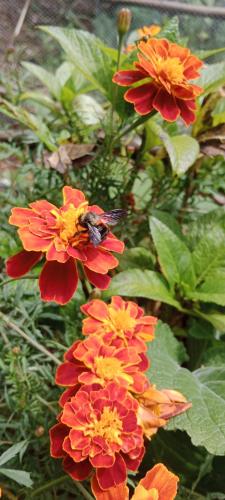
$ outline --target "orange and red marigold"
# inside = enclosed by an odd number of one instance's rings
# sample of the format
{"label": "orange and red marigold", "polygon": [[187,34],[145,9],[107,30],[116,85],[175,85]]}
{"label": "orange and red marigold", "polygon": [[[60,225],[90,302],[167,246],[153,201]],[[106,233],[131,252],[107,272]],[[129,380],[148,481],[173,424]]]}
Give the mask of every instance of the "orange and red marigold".
{"label": "orange and red marigold", "polygon": [[[135,393],[142,393],[150,386],[147,378],[143,372],[149,367],[148,359],[144,353],[139,353],[132,347],[117,347],[104,344],[101,338],[96,335],[92,335],[83,341],[78,341],[74,343],[64,356],[65,362],[60,365],[57,369],[56,376],[56,383],[63,386],[70,387],[69,395],[73,392],[72,388],[78,384],[90,384],[97,383],[104,387],[108,382],[113,381]],[[63,397],[64,402],[67,393]]]}
{"label": "orange and red marigold", "polygon": [[202,93],[203,89],[189,81],[199,77],[199,70],[203,64],[198,58],[191,54],[189,49],[180,46],[165,39],[150,38],[146,41],[140,41],[138,44],[138,61],[134,63],[136,69],[125,70],[121,70],[116,73],[113,78],[114,82],[122,86],[130,86],[135,84],[135,87],[128,90],[124,96],[125,100],[134,104],[135,111],[141,115],[147,115],[154,110],[158,111],[166,121],[173,122],[180,116],[187,126],[194,122],[195,118],[196,103],[194,99]]}
{"label": "orange and red marigold", "polygon": [[[134,491],[131,500],[172,500],[176,497],[179,478],[171,472],[161,463],[155,465],[152,469],[148,471],[143,479],[141,479]],[[95,476],[92,478],[92,490],[95,496],[96,500],[129,500],[129,490],[125,483],[113,487],[106,491],[101,490]]]}
{"label": "orange and red marigold", "polygon": [[63,458],[63,468],[74,480],[82,480],[87,478],[95,468],[98,485],[103,491],[125,482],[127,478],[127,470],[136,471],[140,465],[144,452],[142,428],[137,423],[137,415],[138,402],[124,389],[113,381],[104,388],[97,384],[88,386],[84,385],[78,391],[64,406],[59,418],[59,423],[52,427],[50,431],[51,449],[51,456],[57,458]]}
{"label": "orange and red marigold", "polygon": [[147,350],[146,342],[154,340],[154,333],[157,322],[157,318],[153,316],[144,316],[144,310],[135,303],[131,301],[124,301],[120,296],[113,296],[109,305],[101,300],[95,299],[80,307],[82,312],[88,316],[83,321],[82,333],[85,335],[97,335],[101,337],[106,344],[113,345],[119,347],[131,347],[135,348],[136,352],[143,352]]}
{"label": "orange and red marigold", "polygon": [[90,211],[100,214],[104,212],[97,206],[89,206],[83,192],[65,185],[63,189],[63,206],[59,208],[45,200],[36,201],[30,204],[30,208],[13,208],[9,223],[19,227],[18,232],[24,248],[21,252],[9,258],[6,264],[7,274],[15,279],[24,275],[45,256],[46,261],[40,275],[39,284],[42,299],[46,301],[54,301],[60,304],[65,304],[70,300],[76,290],[78,283],[77,260],[82,264],[87,279],[95,286],[101,289],[106,289],[111,281],[107,271],[118,266],[118,260],[112,255],[111,251],[122,253],[125,245],[110,232],[97,248],[90,242],[88,233],[80,223],[80,216]]}

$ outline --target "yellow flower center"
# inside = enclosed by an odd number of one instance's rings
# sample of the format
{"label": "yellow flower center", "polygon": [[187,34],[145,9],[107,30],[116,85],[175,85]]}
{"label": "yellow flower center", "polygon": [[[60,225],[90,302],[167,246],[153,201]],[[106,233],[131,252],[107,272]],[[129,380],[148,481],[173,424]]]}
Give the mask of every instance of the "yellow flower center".
{"label": "yellow flower center", "polygon": [[177,84],[182,83],[183,79],[183,74],[184,68],[182,63],[179,58],[175,57],[164,59],[162,57],[158,57],[155,63],[156,70],[158,74],[158,77],[161,77],[167,81],[172,84]]}
{"label": "yellow flower center", "polygon": [[125,332],[134,328],[136,324],[136,320],[130,316],[129,307],[125,310],[126,309],[115,310],[113,307],[109,306],[108,309],[109,315],[109,319],[107,319],[103,321],[104,327],[104,331],[107,332],[113,331],[118,336],[123,339],[126,344],[126,339]]}
{"label": "yellow flower center", "polygon": [[133,494],[132,500],[158,500],[159,498],[159,494],[157,489],[153,488],[149,489],[151,490],[146,490],[143,486],[139,484],[135,489],[134,496]]}
{"label": "yellow flower center", "polygon": [[87,210],[88,202],[84,202],[77,207],[79,208],[75,208],[73,204],[70,204],[67,210],[62,210],[59,212],[55,210],[50,211],[54,215],[56,219],[56,227],[59,231],[58,235],[61,241],[66,245],[70,242],[74,247],[80,240],[80,236],[85,233],[81,233],[84,229],[79,223],[80,216],[84,214]]}
{"label": "yellow flower center", "polygon": [[122,422],[120,419],[116,409],[111,410],[109,407],[104,407],[103,412],[99,420],[97,420],[96,415],[91,415],[91,422],[86,428],[84,432],[85,436],[89,436],[92,438],[96,436],[102,437],[109,442],[117,443],[117,444],[121,445],[122,443],[120,436],[122,428]]}
{"label": "yellow flower center", "polygon": [[100,357],[96,357],[95,362],[96,374],[103,380],[113,380],[121,371],[121,362],[117,358],[111,357],[105,358],[102,356],[98,356]]}

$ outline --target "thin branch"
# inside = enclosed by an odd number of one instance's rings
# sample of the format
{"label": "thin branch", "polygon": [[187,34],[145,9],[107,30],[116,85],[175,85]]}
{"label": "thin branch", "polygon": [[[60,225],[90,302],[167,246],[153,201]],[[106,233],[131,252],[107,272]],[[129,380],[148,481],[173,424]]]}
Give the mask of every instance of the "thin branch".
{"label": "thin branch", "polygon": [[0,311],[0,318],[13,330],[17,333],[29,343],[38,350],[43,353],[49,358],[54,361],[57,365],[60,365],[61,363],[53,354],[40,344],[34,339],[26,334],[24,331],[13,322],[4,314]]}

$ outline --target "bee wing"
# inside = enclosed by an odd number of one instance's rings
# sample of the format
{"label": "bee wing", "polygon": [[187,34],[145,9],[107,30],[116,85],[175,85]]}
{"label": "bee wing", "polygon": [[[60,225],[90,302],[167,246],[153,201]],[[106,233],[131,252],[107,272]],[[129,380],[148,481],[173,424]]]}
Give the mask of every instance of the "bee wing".
{"label": "bee wing", "polygon": [[99,245],[101,243],[102,239],[101,234],[98,229],[94,226],[90,225],[92,224],[87,223],[89,237],[91,242],[95,247]]}
{"label": "bee wing", "polygon": [[113,209],[113,210],[105,212],[102,214],[100,214],[101,220],[104,223],[112,226],[117,224],[121,218],[127,216],[127,211],[122,209]]}

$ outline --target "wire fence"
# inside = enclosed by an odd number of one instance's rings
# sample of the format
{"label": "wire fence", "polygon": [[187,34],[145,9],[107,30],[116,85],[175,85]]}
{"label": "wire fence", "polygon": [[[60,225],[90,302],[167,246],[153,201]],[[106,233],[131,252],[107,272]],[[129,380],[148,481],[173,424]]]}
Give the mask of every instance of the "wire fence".
{"label": "wire fence", "polygon": [[43,62],[51,63],[51,52],[48,58],[49,44],[49,39],[37,29],[38,25],[46,24],[75,27],[89,30],[95,33],[111,46],[116,46],[116,33],[115,20],[118,9],[123,6],[129,6],[133,13],[133,19],[132,28],[135,29],[143,25],[154,24],[162,24],[174,15],[179,17],[182,36],[187,38],[192,49],[200,49],[222,47],[225,43],[225,11],[224,0],[182,0],[182,2],[171,0],[127,0],[121,1],[111,0],[5,0],[0,0],[0,52],[2,56],[12,45],[23,54],[23,58]]}

